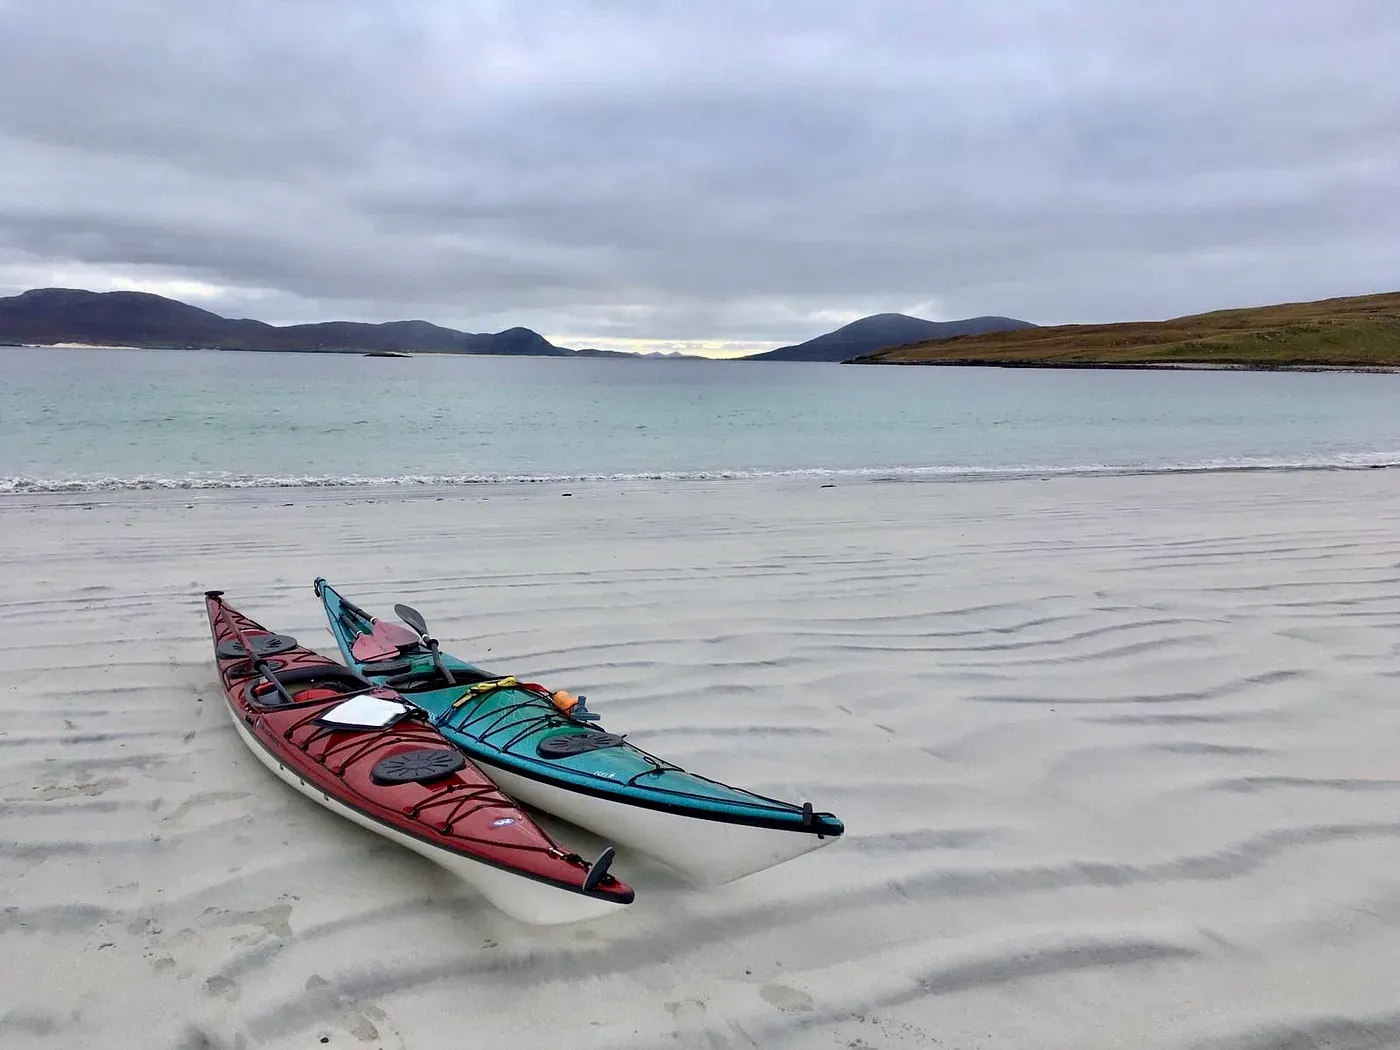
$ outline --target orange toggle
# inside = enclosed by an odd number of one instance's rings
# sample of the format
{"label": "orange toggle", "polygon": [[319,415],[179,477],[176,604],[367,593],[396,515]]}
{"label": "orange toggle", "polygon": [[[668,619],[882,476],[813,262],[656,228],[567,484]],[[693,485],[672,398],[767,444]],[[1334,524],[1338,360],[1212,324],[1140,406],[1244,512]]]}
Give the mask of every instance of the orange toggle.
{"label": "orange toggle", "polygon": [[579,703],[579,698],[563,690],[559,690],[550,694],[551,699],[557,708],[566,714],[572,711]]}

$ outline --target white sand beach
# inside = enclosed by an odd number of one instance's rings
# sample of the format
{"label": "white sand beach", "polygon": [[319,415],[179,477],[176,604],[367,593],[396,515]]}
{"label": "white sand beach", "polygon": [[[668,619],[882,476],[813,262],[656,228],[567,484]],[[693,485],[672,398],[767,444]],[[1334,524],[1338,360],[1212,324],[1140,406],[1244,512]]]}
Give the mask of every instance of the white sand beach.
{"label": "white sand beach", "polygon": [[[977,483],[657,482],[373,494],[351,490],[8,497],[0,505],[0,1048],[18,1050],[364,1047],[398,1050],[699,1047],[1266,1050],[1400,1045],[1400,471],[1038,478]],[[848,833],[831,847],[727,886],[700,892],[623,849],[614,868],[638,893],[623,913],[576,927],[532,928],[513,922],[425,861],[331,815],[272,778],[234,736],[216,681],[201,591],[221,587],[235,608],[330,655],[336,652],[310,583],[322,573],[373,612],[403,600],[421,610],[449,651],[587,696],[607,728],[702,773],[836,812]],[[599,840],[555,822],[550,829],[588,855]]]}

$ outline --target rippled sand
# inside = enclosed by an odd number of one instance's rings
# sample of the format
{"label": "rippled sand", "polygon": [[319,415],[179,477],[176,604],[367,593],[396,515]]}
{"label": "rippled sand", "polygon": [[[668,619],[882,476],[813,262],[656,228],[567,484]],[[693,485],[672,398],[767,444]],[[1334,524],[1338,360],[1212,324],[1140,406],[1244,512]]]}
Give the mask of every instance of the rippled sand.
{"label": "rippled sand", "polygon": [[[460,1047],[1067,1048],[1356,1048],[1400,1045],[1400,474],[1362,472],[1105,478],[951,484],[744,483],[474,491],[367,502],[363,492],[0,501],[0,1047]],[[428,863],[328,814],[275,781],[234,737],[215,682],[200,592],[216,586],[250,616],[333,654],[310,581],[321,572],[372,611],[414,603],[452,652],[587,695],[608,728],[704,773],[836,811],[849,834],[830,848],[718,890],[699,893],[626,851],[616,867],[639,894],[626,913],[578,927],[516,926]],[[588,854],[597,840],[557,823],[551,828]]]}

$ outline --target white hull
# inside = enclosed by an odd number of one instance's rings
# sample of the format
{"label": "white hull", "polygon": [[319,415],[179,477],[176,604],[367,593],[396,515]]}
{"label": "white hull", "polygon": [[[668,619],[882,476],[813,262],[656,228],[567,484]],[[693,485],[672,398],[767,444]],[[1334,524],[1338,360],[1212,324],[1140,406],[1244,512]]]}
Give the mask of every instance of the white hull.
{"label": "white hull", "polygon": [[397,831],[367,817],[324,793],[275,760],[247,729],[234,709],[225,703],[234,725],[247,748],[270,770],[282,780],[323,807],[437,863],[480,892],[498,909],[518,920],[533,925],[554,925],[585,921],[616,913],[625,905],[563,889],[474,860]]}
{"label": "white hull", "polygon": [[821,838],[811,833],[760,828],[676,814],[601,798],[543,783],[480,761],[479,767],[509,796],[597,833],[611,843],[631,847],[668,865],[696,885],[719,885],[761,871],[833,843],[833,836]]}

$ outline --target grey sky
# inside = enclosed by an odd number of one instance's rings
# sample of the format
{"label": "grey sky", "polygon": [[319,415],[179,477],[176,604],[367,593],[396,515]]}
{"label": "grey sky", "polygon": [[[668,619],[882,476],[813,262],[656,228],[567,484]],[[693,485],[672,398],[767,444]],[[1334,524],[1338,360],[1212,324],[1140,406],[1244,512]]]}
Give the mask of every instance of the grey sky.
{"label": "grey sky", "polygon": [[1220,307],[1400,288],[1400,7],[1394,0],[1181,0],[1133,5],[1122,0],[872,0],[629,2],[618,0],[220,0],[0,0],[0,295],[39,285],[149,288],[226,313],[275,321],[421,318],[481,332],[522,323],[571,346],[682,345],[753,349],[805,339],[865,313],[896,309],[935,319],[999,312],[1043,323],[1162,317]]}

